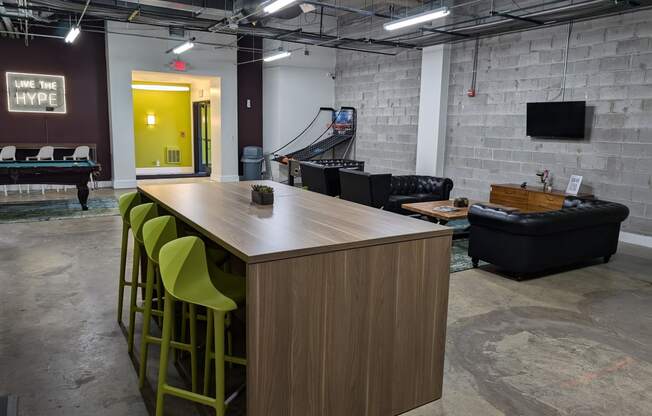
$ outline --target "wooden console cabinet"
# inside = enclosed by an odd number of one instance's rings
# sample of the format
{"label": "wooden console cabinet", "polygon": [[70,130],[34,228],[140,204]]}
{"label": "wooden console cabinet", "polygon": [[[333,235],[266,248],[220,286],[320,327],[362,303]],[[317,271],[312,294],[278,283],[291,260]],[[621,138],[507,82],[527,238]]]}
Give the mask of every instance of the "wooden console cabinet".
{"label": "wooden console cabinet", "polygon": [[[541,186],[534,186],[523,188],[516,184],[491,184],[490,202],[494,204],[503,205],[516,208],[522,211],[530,211],[534,212],[547,211],[552,211],[561,209],[565,198],[571,195],[559,190],[554,190],[549,192],[543,191]],[[591,194],[581,193],[577,197],[588,198],[592,197]]]}

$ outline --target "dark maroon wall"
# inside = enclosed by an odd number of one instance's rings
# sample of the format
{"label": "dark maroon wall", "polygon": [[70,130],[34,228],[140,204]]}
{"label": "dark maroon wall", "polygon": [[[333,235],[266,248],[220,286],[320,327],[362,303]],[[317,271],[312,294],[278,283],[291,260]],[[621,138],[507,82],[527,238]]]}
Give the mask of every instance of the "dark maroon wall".
{"label": "dark maroon wall", "polygon": [[[61,39],[33,38],[26,47],[23,39],[14,39],[0,38],[0,76],[3,78],[0,83],[0,145],[11,145],[33,147],[47,144],[71,146],[85,144],[96,148],[96,160],[102,165],[101,180],[111,179],[111,156],[110,147],[104,35],[86,32],[82,33],[73,45],[66,44]],[[65,75],[67,114],[43,114],[11,113],[7,112],[5,71]]]}
{"label": "dark maroon wall", "polygon": [[[262,147],[263,143],[262,133],[263,129],[262,98],[262,55],[262,39],[249,36],[244,36],[238,40],[238,65],[237,69],[238,87],[238,157],[241,157],[243,146],[258,146]],[[251,100],[251,108],[247,108],[246,103],[247,99]],[[239,164],[239,173],[242,174],[242,164]],[[255,53],[249,49],[256,49]]]}

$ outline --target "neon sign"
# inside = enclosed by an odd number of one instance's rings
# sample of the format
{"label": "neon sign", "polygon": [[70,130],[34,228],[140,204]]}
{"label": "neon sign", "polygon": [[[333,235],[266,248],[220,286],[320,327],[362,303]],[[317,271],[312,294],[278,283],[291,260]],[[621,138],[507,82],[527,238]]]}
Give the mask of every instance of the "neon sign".
{"label": "neon sign", "polygon": [[65,80],[64,76],[26,73],[6,72],[8,112],[43,113],[66,114]]}

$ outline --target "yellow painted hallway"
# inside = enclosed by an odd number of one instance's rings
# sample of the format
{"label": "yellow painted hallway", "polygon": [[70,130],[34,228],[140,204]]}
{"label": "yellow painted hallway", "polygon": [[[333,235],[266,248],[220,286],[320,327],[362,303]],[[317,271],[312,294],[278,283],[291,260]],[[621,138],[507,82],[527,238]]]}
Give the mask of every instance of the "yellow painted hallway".
{"label": "yellow painted hallway", "polygon": [[186,84],[135,82],[133,86],[133,103],[135,150],[136,168],[192,168],[192,138],[191,115],[191,99],[190,86]]}

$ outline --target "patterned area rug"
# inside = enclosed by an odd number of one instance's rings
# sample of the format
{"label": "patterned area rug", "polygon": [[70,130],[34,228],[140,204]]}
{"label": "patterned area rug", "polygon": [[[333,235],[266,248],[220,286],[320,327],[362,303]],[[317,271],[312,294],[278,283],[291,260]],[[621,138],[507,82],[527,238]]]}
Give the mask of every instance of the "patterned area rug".
{"label": "patterned area rug", "polygon": [[[451,249],[450,273],[459,272],[473,268],[471,259],[468,255],[468,229],[470,225],[466,219],[451,221],[446,225],[454,229],[454,238]],[[480,262],[480,265],[487,264],[483,262]]]}
{"label": "patterned area rug", "polygon": [[4,204],[0,205],[0,223],[8,223],[27,222],[44,221],[64,219],[119,215],[118,204],[116,198],[110,197],[102,197],[94,198],[90,197],[88,201],[88,211],[82,211],[81,207],[77,199],[54,200],[21,202]]}
{"label": "patterned area rug", "polygon": [[[473,268],[471,259],[468,255],[468,239],[464,238],[465,239],[458,239],[454,240],[451,248],[451,252],[450,273],[460,272],[466,270]],[[487,263],[481,262],[478,264],[482,265]]]}

